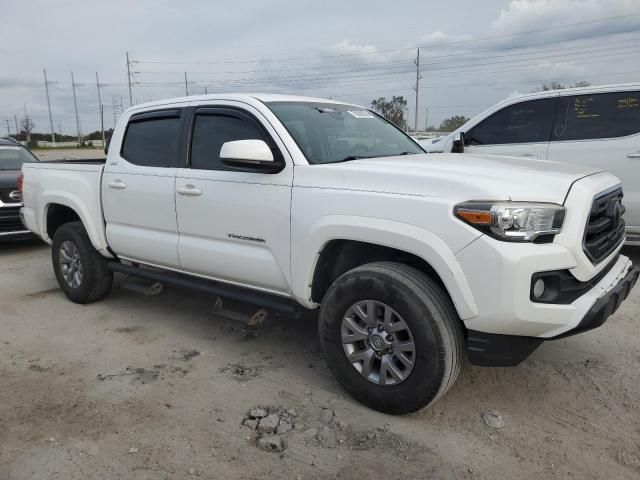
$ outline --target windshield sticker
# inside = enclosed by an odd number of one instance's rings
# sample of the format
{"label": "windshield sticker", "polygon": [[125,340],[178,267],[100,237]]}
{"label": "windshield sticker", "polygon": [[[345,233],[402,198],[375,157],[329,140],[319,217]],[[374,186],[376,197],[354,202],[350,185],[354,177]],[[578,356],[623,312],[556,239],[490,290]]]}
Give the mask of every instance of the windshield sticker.
{"label": "windshield sticker", "polygon": [[21,150],[21,147],[15,146],[2,146],[1,148],[4,150]]}
{"label": "windshield sticker", "polygon": [[373,114],[370,112],[365,110],[363,111],[348,111],[349,114],[356,118],[366,118],[371,119],[375,118]]}

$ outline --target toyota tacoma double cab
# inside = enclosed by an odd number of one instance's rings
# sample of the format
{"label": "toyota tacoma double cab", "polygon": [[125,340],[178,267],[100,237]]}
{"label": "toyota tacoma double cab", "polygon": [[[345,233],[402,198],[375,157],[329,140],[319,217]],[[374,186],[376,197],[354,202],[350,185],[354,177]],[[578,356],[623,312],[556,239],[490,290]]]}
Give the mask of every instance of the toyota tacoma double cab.
{"label": "toyota tacoma double cab", "polygon": [[53,270],[64,293],[74,303],[90,303],[108,295],[116,272],[229,298],[293,316],[302,309],[318,309],[319,336],[327,363],[343,387],[358,400],[372,408],[389,413],[411,413],[436,401],[455,383],[465,358],[477,365],[517,365],[542,343],[598,327],[618,308],[636,282],[640,271],[620,251],[625,239],[623,193],[619,179],[604,171],[580,165],[491,156],[456,154],[430,155],[398,128],[367,108],[331,100],[293,96],[227,94],[188,97],[137,105],[125,111],[116,127],[104,162],[31,163],[23,165],[23,220],[30,230],[52,245]]}

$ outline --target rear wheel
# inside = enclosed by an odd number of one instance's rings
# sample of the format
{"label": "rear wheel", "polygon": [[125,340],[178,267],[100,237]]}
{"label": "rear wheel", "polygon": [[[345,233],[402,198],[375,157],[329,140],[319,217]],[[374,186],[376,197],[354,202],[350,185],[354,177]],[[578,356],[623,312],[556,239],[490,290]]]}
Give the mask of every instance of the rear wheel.
{"label": "rear wheel", "polygon": [[81,222],[72,222],[63,225],[54,233],[52,251],[52,261],[55,274],[59,284],[67,297],[73,302],[82,304],[94,302],[106,296],[110,291],[113,280],[113,274],[107,265],[107,260],[95,250]]}
{"label": "rear wheel", "polygon": [[445,394],[455,381],[462,365],[463,335],[459,319],[448,296],[439,285],[421,272],[407,265],[390,262],[377,262],[358,267],[344,274],[331,286],[322,303],[319,325],[320,340],[327,360],[332,371],[344,388],[359,401],[370,407],[383,412],[399,414],[416,411],[432,403]]}

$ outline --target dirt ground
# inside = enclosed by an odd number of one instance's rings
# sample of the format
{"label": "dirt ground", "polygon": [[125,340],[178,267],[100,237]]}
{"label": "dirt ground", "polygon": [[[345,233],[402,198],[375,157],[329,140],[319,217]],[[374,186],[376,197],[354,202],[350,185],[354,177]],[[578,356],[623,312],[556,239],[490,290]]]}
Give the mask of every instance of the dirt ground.
{"label": "dirt ground", "polygon": [[[167,288],[157,296],[146,296],[117,285],[108,299],[88,306],[72,305],[59,290],[50,265],[50,248],[38,242],[0,244],[0,479],[248,479],[252,478],[303,479],[338,478],[538,479],[543,478],[640,479],[640,342],[638,338],[639,288],[604,327],[586,334],[545,344],[519,367],[491,369],[467,366],[454,388],[437,404],[412,416],[392,417],[369,410],[350,399],[333,379],[319,351],[313,318],[299,320],[271,317],[255,331],[214,314],[214,299]],[[282,434],[286,448],[281,454],[258,450],[254,431],[241,424],[247,412],[258,406],[287,418],[292,430]],[[497,431],[484,425],[481,413],[496,410],[507,424]],[[640,249],[626,252],[640,262]]]}

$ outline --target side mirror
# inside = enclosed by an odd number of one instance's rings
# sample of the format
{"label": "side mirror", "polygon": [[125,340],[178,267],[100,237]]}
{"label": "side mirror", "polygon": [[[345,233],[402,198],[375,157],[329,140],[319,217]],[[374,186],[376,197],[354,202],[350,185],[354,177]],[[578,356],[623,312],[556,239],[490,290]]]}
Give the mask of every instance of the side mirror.
{"label": "side mirror", "polygon": [[109,146],[111,141],[111,137],[110,137],[106,139],[106,142],[104,146],[104,153],[107,154],[108,154]]}
{"label": "side mirror", "polygon": [[222,145],[219,156],[222,162],[230,166],[249,171],[265,173],[276,173],[282,170],[285,166],[280,162],[276,162],[272,150],[265,141],[256,139],[248,139],[226,142]]}
{"label": "side mirror", "polygon": [[273,154],[267,143],[262,140],[252,139],[248,140],[240,140],[227,142],[222,145],[220,152],[220,156],[221,160],[231,163],[252,164],[274,163],[274,159]]}
{"label": "side mirror", "polygon": [[463,153],[464,151],[465,139],[464,140],[465,132],[459,132],[458,136],[459,137],[454,139],[452,148],[451,152],[454,153]]}

